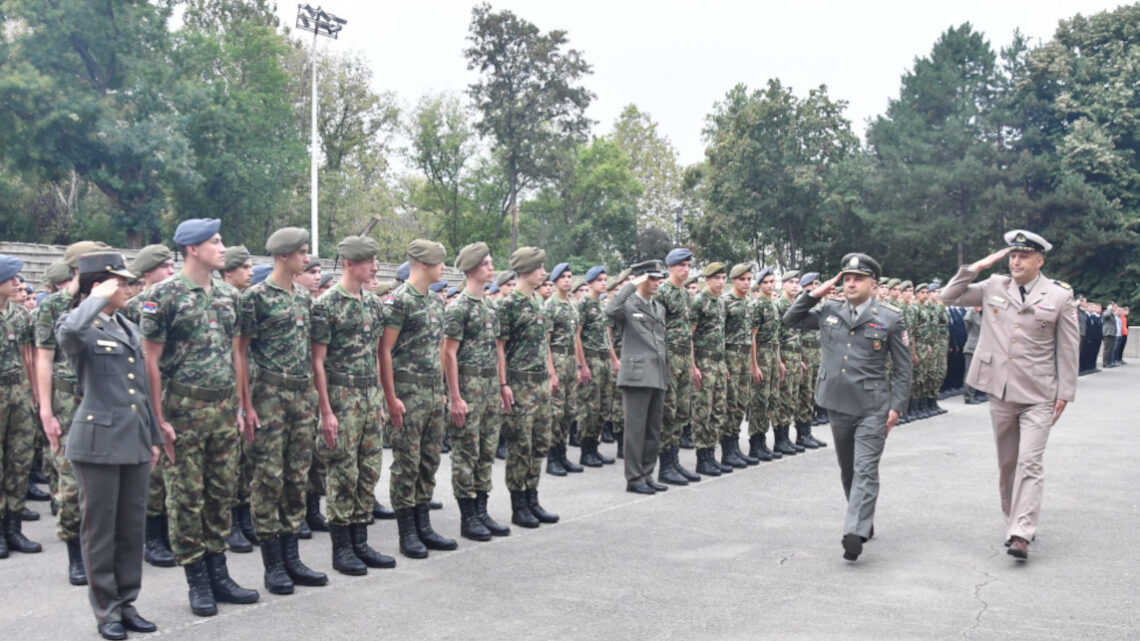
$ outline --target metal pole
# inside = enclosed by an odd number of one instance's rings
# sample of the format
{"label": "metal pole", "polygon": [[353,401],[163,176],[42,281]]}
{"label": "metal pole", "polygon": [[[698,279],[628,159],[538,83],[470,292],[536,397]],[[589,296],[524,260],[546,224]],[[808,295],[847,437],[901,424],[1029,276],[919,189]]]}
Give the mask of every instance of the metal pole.
{"label": "metal pole", "polygon": [[314,29],[312,52],[312,83],[311,100],[312,104],[311,119],[311,255],[315,258],[319,258],[318,198],[318,149],[317,126],[317,33]]}

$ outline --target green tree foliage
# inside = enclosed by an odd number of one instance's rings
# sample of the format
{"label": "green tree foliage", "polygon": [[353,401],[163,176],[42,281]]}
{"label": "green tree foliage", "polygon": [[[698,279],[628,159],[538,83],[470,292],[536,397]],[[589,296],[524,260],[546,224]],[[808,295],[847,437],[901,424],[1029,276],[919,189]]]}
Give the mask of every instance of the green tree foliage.
{"label": "green tree foliage", "polygon": [[467,166],[476,150],[475,137],[459,99],[453,96],[423,96],[406,124],[406,134],[412,144],[407,153],[408,158],[423,174],[425,180],[419,201],[421,209],[434,215],[433,236],[439,238],[454,252],[463,247],[471,232],[471,208],[467,202]]}
{"label": "green tree foliage", "polygon": [[624,152],[629,159],[631,170],[645,189],[639,201],[639,224],[642,228],[655,227],[671,234],[674,228],[674,219],[677,207],[681,205],[681,191],[682,171],[677,159],[677,152],[668,139],[658,132],[658,125],[649,114],[640,110],[636,105],[631,104],[626,106],[614,124],[610,137]]}

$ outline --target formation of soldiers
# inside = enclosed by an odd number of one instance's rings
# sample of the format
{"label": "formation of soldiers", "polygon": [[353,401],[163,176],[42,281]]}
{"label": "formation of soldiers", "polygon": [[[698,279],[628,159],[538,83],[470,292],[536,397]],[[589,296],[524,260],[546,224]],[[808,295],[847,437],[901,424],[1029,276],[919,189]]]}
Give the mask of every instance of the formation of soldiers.
{"label": "formation of soldiers", "polygon": [[[628,269],[611,278],[603,265],[577,276],[567,262],[546,271],[546,252],[526,246],[511,254],[509,269],[496,272],[487,244],[464,246],[453,262],[466,279],[462,287],[446,287],[444,246],[427,240],[412,241],[394,284],[376,281],[378,244],[369,237],[349,236],[336,245],[343,271],[322,276],[318,262],[309,260],[307,231],[288,227],[271,234],[265,248],[275,263],[254,267],[246,247],[223,247],[218,220],[196,219],[181,223],[173,241],[184,262],[176,273],[172,248],[155,244],[140,251],[131,268],[139,288],[125,314],[140,327],[156,412],[165,437],[165,453],[152,474],[146,521],[146,560],[154,565],[184,567],[192,612],[205,617],[217,612],[217,602],[254,603],[260,595],[230,578],[224,555],[261,548],[266,590],[279,595],[330,580],[303,564],[297,541],[317,530],[330,532],[334,570],[351,576],[397,564],[368,545],[368,527],[376,518],[397,520],[400,554],[416,559],[457,547],[457,542],[434,531],[430,517],[441,454],[450,447],[453,491],[461,512],[461,536],[477,542],[511,534],[487,512],[495,456],[505,458],[512,524],[529,529],[560,520],[539,501],[540,472],[561,476],[615,463],[599,446],[616,440],[622,456],[622,407],[616,380],[621,351],[619,336],[603,312],[603,299],[628,279]],[[679,247],[664,257],[669,275],[655,296],[665,308],[670,380],[665,402],[658,481],[679,486],[827,446],[811,430],[829,419],[814,403],[820,356],[819,332],[795,330],[780,321],[802,289],[820,286],[819,274],[712,262],[695,274],[692,251]],[[38,515],[24,507],[35,452],[43,451],[59,538],[68,546],[70,583],[86,584],[78,542],[78,493],[63,448],[82,391],[55,341],[55,324],[72,303],[78,257],[106,246],[87,241],[72,244],[44,276],[51,291],[30,314],[18,297],[23,282],[2,278],[0,318],[8,335],[0,366],[4,471],[0,557],[42,549],[21,533],[21,521]],[[878,282],[877,301],[904,315],[915,374],[904,423],[946,412],[937,403],[947,369],[951,315],[938,296],[939,285],[884,277]],[[391,448],[389,508],[375,500],[385,446]],[[681,448],[696,448],[697,466],[690,471],[678,460]],[[740,430],[747,425],[748,449],[740,448]]]}

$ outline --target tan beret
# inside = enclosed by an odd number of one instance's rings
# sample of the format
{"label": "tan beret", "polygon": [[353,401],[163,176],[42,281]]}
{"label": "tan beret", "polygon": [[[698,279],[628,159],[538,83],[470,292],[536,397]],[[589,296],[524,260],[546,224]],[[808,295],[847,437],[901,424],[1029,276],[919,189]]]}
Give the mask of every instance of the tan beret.
{"label": "tan beret", "polygon": [[574,277],[571,282],[570,293],[573,293],[585,286],[586,284],[584,279],[580,277]]}
{"label": "tan beret", "polygon": [[725,273],[727,268],[725,264],[721,262],[713,262],[704,268],[701,274],[702,277],[707,278],[714,276],[721,273]]}
{"label": "tan beret", "polygon": [[528,274],[542,267],[546,257],[545,251],[539,248],[533,247],[521,247],[511,254],[509,261],[510,269],[519,274]]}
{"label": "tan beret", "polygon": [[624,281],[628,279],[632,272],[631,268],[626,268],[619,273],[617,277],[607,282],[607,291],[612,291],[621,285]]}
{"label": "tan beret", "polygon": [[454,265],[456,269],[464,273],[478,267],[482,262],[490,253],[489,248],[485,242],[476,242],[463,247],[458,254]]}
{"label": "tan beret", "polygon": [[173,253],[171,249],[164,245],[160,244],[153,244],[145,247],[140,250],[136,256],[131,266],[131,271],[140,276],[162,265],[165,261],[173,259]]}
{"label": "tan beret", "polygon": [[442,244],[432,241],[424,239],[415,239],[410,244],[407,253],[408,258],[427,265],[437,265],[443,263],[446,258],[446,251]]}
{"label": "tan beret", "polygon": [[223,272],[230,272],[241,267],[251,259],[251,254],[244,245],[228,246],[224,255],[224,261]]}
{"label": "tan beret", "polygon": [[691,275],[683,281],[683,287],[687,287],[697,282],[699,277],[696,275]]}
{"label": "tan beret", "polygon": [[512,280],[517,279],[517,274],[511,270],[506,270],[497,275],[494,279],[494,284],[500,287],[505,285]]}
{"label": "tan beret", "polygon": [[366,261],[376,257],[379,251],[378,242],[370,237],[366,237],[351,235],[344,238],[337,246],[337,251],[339,256],[347,260],[356,261]]}
{"label": "tan beret", "polygon": [[747,263],[739,263],[734,265],[729,272],[729,278],[734,279],[743,275],[750,273],[752,269],[751,265]]}
{"label": "tan beret", "polygon": [[900,289],[904,290],[913,288],[913,283],[909,280],[903,280],[899,285]]}
{"label": "tan beret", "polygon": [[309,242],[309,232],[303,228],[293,227],[284,227],[272,233],[266,242],[266,251],[272,256],[289,254],[296,251]]}
{"label": "tan beret", "polygon": [[793,270],[783,274],[781,278],[781,283],[786,282],[794,279],[798,281],[801,274],[799,270]]}
{"label": "tan beret", "polygon": [[381,296],[391,291],[395,284],[394,281],[379,281],[376,287],[374,292],[377,296]]}
{"label": "tan beret", "polygon": [[77,268],[79,256],[90,253],[109,248],[107,244],[97,241],[79,241],[67,247],[64,252],[63,261],[70,267]]}
{"label": "tan beret", "polygon": [[72,273],[71,269],[66,262],[61,260],[52,263],[47,267],[44,273],[43,281],[45,285],[57,285],[67,281],[72,277]]}

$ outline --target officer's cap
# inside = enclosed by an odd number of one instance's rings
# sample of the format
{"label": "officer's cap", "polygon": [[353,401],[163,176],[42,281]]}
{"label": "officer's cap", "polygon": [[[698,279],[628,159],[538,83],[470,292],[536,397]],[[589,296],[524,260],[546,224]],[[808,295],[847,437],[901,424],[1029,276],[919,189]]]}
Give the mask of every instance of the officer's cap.
{"label": "officer's cap", "polygon": [[65,282],[72,277],[72,270],[63,260],[51,263],[45,270],[43,279],[44,284],[55,285]]}
{"label": "officer's cap", "polygon": [[289,254],[296,251],[309,242],[309,232],[303,228],[295,227],[284,227],[272,233],[266,242],[266,250],[269,255],[273,256]]}
{"label": "officer's cap", "polygon": [[874,259],[867,255],[862,253],[854,252],[845,255],[841,261],[841,273],[852,273],[861,274],[869,276],[873,279],[878,280],[881,275],[881,267]]}
{"label": "officer's cap", "polygon": [[539,248],[533,247],[520,247],[511,254],[509,261],[510,269],[519,274],[528,274],[537,270],[542,267],[546,257],[545,251]]}
{"label": "officer's cap", "polygon": [[590,268],[587,272],[585,278],[585,283],[591,283],[598,278],[601,274],[605,274],[606,270],[605,266],[598,265]]}
{"label": "officer's cap", "polygon": [[235,245],[227,248],[224,255],[224,261],[223,272],[229,272],[242,267],[251,258],[251,254],[244,245]]}
{"label": "officer's cap", "polygon": [[632,265],[630,268],[631,275],[636,277],[645,274],[652,278],[662,279],[665,278],[665,267],[659,260],[648,260]]}
{"label": "officer's cap", "polygon": [[126,268],[123,256],[117,252],[108,252],[102,251],[80,255],[77,265],[77,270],[80,275],[86,274],[107,273],[122,277],[129,280],[135,278],[134,274]]}
{"label": "officer's cap", "polygon": [[801,287],[806,287],[815,281],[819,278],[819,273],[815,272],[808,272],[801,277],[799,283]]}
{"label": "officer's cap", "polygon": [[1029,231],[1017,229],[1007,232],[1004,236],[1004,240],[1010,248],[1023,251],[1044,252],[1048,251],[1052,248],[1051,244],[1039,235]]}
{"label": "officer's cap", "polygon": [[556,265],[552,270],[548,279],[552,282],[556,281],[565,273],[571,271],[571,266],[567,261]]}
{"label": "officer's cap", "polygon": [[19,273],[22,268],[23,264],[22,260],[16,257],[4,254],[0,254],[0,283],[5,282],[13,278]]}
{"label": "officer's cap", "polygon": [[675,248],[668,253],[665,259],[666,266],[673,266],[678,264],[687,260],[691,260],[693,255],[689,249],[685,248]]}
{"label": "officer's cap", "polygon": [[268,264],[261,264],[253,266],[252,271],[251,284],[256,284],[264,281],[273,270],[273,266]]}
{"label": "officer's cap", "polygon": [[426,265],[437,265],[443,263],[446,258],[446,251],[442,244],[425,239],[415,239],[409,245],[407,255],[409,259],[413,259]]}
{"label": "officer's cap", "polygon": [[734,265],[729,272],[730,279],[734,279],[748,273],[753,269],[750,263],[739,263]]}
{"label": "officer's cap", "polygon": [[173,242],[180,246],[191,246],[200,244],[209,240],[219,232],[221,223],[220,219],[189,219],[179,224],[173,237]]}
{"label": "officer's cap", "polygon": [[797,270],[793,270],[783,274],[781,281],[782,283],[787,282],[793,280],[797,280],[800,276],[800,272]]}
{"label": "officer's cap", "polygon": [[727,267],[724,262],[712,262],[703,269],[701,276],[707,279],[711,277],[722,273],[726,273]]}
{"label": "officer's cap", "polygon": [[462,248],[457,255],[454,267],[461,272],[467,272],[479,266],[482,262],[490,253],[488,245],[483,242],[475,242]]}
{"label": "officer's cap", "polygon": [[583,278],[579,277],[574,277],[571,283],[570,289],[570,293],[573,293],[585,286],[586,282]]}
{"label": "officer's cap", "polygon": [[437,293],[443,290],[448,284],[446,280],[441,280],[430,284],[429,289],[432,293]]}
{"label": "officer's cap", "polygon": [[97,241],[80,241],[68,246],[65,250],[63,260],[69,267],[73,268],[77,267],[79,256],[84,254],[98,251],[102,249],[109,249],[107,244]]}
{"label": "officer's cap", "polygon": [[395,276],[397,280],[402,281],[407,281],[410,276],[410,263],[406,261],[397,268]]}
{"label": "officer's cap", "polygon": [[512,270],[506,270],[497,275],[494,280],[494,284],[501,287],[513,280],[517,280],[517,274]]}
{"label": "officer's cap", "polygon": [[173,259],[173,252],[166,246],[162,244],[153,244],[145,247],[140,250],[132,263],[131,270],[134,274],[142,275],[162,265],[165,261]]}

